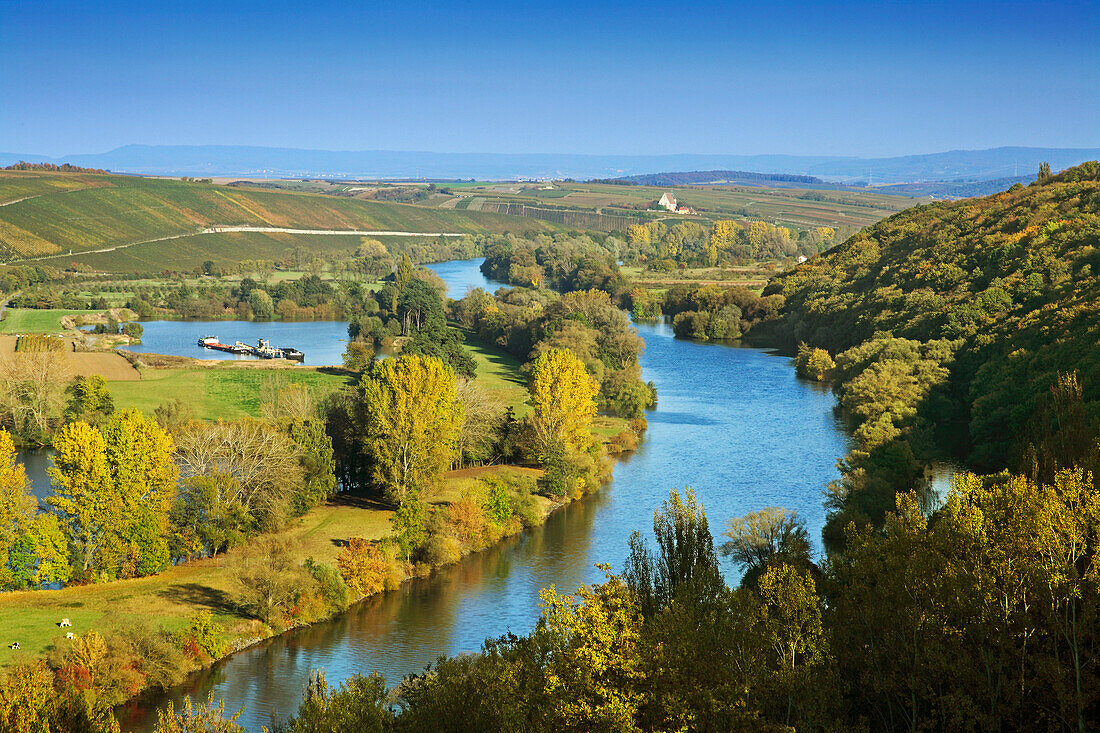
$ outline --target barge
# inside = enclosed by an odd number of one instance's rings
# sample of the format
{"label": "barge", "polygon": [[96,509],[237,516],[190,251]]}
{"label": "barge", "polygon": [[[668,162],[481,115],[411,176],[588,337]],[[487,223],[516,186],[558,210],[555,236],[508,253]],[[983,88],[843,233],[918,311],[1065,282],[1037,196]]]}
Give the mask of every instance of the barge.
{"label": "barge", "polygon": [[217,336],[207,336],[199,339],[197,344],[201,347],[234,354],[245,354],[249,353],[248,348],[242,348],[242,345],[237,344],[231,345],[219,342]]}
{"label": "barge", "polygon": [[198,346],[237,355],[248,355],[266,359],[285,359],[299,362],[304,361],[304,352],[292,347],[272,347],[267,339],[259,339],[255,346],[236,341],[232,344],[221,343],[216,336],[205,336],[198,339]]}

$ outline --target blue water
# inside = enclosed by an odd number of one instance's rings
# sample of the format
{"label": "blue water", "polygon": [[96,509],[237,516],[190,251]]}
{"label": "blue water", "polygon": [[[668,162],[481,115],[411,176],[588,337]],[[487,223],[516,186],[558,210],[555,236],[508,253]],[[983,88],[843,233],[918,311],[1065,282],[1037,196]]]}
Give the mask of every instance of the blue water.
{"label": "blue water", "polygon": [[176,321],[141,321],[144,331],[141,344],[122,347],[127,350],[139,353],[153,353],[209,360],[253,360],[257,357],[230,354],[199,347],[196,342],[203,336],[217,336],[221,342],[231,344],[238,341],[254,346],[258,339],[268,339],[273,347],[293,347],[305,352],[305,364],[319,366],[342,365],[347,343],[347,323],[342,321],[295,322],[205,321]]}
{"label": "blue water", "polygon": [[[642,359],[644,379],[657,383],[659,406],[648,415],[649,430],[638,452],[616,464],[613,481],[599,492],[558,512],[542,527],[425,578],[358,605],[338,619],[294,632],[237,655],[214,669],[198,674],[184,686],[136,705],[124,726],[151,731],[157,706],[190,693],[204,698],[211,690],[232,710],[245,709],[240,720],[250,731],[295,711],[311,668],[324,668],[333,683],[352,674],[380,670],[393,685],[441,655],[478,650],[484,638],[530,631],[538,616],[538,591],[550,585],[566,592],[603,578],[595,563],[606,562],[620,570],[627,553],[627,541],[632,530],[651,531],[653,513],[671,490],[691,486],[705,507],[716,540],[728,519],[774,505],[795,510],[806,520],[812,540],[819,549],[824,485],[838,477],[835,463],[847,450],[847,438],[834,416],[832,395],[818,385],[796,378],[791,360],[764,350],[675,340],[668,325],[638,325],[647,347]],[[450,284],[453,298],[472,286],[496,289],[478,270],[479,259],[431,266]],[[735,568],[726,566],[727,579],[736,581]]]}

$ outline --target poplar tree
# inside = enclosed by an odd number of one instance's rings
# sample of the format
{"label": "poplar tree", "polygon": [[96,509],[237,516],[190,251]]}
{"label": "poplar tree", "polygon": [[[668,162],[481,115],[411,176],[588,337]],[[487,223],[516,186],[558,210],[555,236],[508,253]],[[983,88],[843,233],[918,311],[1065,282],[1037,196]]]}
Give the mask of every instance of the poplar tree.
{"label": "poplar tree", "polygon": [[537,358],[532,367],[529,388],[533,410],[532,419],[540,460],[544,461],[558,449],[585,452],[591,444],[591,424],[596,412],[595,398],[597,387],[580,359],[568,349],[549,349]]}
{"label": "poplar tree", "polygon": [[10,560],[11,554],[17,543],[27,530],[34,516],[35,506],[33,498],[30,494],[23,465],[16,462],[14,443],[9,432],[0,428],[0,589],[12,586]]}
{"label": "poplar tree", "polygon": [[54,439],[54,466],[48,470],[54,485],[54,496],[50,499],[73,554],[73,562],[82,575],[110,578],[153,574],[168,565],[168,513],[175,497],[178,469],[172,457],[173,445],[170,437],[154,422],[135,410],[129,410],[115,415],[99,429],[82,422],[68,423]]}
{"label": "poplar tree", "polygon": [[413,494],[434,488],[454,459],[463,410],[456,398],[455,374],[439,360],[430,356],[406,355],[399,358],[376,362],[360,387],[361,402],[358,418],[362,444],[371,464],[371,478],[376,488],[393,504],[400,506]]}

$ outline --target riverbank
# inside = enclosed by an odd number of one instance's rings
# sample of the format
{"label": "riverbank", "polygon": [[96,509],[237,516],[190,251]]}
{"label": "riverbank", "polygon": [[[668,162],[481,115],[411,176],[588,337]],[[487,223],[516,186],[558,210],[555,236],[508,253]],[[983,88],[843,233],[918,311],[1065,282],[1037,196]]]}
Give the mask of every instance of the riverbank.
{"label": "riverbank", "polygon": [[[58,621],[68,617],[74,634],[125,628],[126,624],[155,622],[171,633],[183,628],[201,611],[209,611],[224,630],[222,637],[228,655],[252,643],[283,633],[298,624],[282,629],[264,625],[236,607],[237,574],[259,538],[216,557],[181,563],[155,576],[52,590],[17,591],[0,594],[0,615],[5,619],[6,645],[0,649],[0,669],[18,661],[44,656],[65,637]],[[294,542],[295,559],[300,565],[309,558],[333,566],[340,550],[353,536],[375,541],[390,536],[393,511],[371,500],[342,493],[302,517],[282,534]],[[539,472],[523,467],[500,466],[452,471],[447,475],[445,488],[430,504],[440,508],[452,502],[469,480],[508,471],[535,475]],[[538,496],[542,519],[554,508],[553,503]],[[19,641],[20,650],[5,648],[11,641]]]}
{"label": "riverbank", "polygon": [[[19,641],[20,650],[0,649],[0,669],[19,661],[46,656],[63,642],[64,632],[71,631],[79,636],[93,630],[106,634],[141,624],[174,633],[189,626],[199,613],[208,612],[222,629],[220,636],[225,654],[217,659],[189,656],[180,676],[212,665],[256,643],[343,613],[347,608],[292,619],[285,625],[267,625],[254,618],[236,603],[242,563],[255,562],[254,551],[263,538],[257,538],[220,556],[183,563],[154,576],[102,584],[0,594],[0,613],[11,641]],[[257,415],[264,379],[285,378],[319,389],[337,388],[351,377],[344,370],[303,367],[277,362],[207,362],[180,357],[126,354],[142,378],[135,382],[109,382],[117,408],[135,407],[147,413],[174,399],[182,399],[199,419],[231,418]],[[391,536],[392,510],[369,499],[342,493],[294,522],[281,536],[291,540],[295,562],[303,566],[307,560],[333,566],[340,551],[353,538],[380,540]],[[464,346],[475,362],[477,383],[519,412],[526,411],[526,381],[517,360],[473,339]],[[489,466],[448,471],[443,489],[428,502],[434,510],[445,511],[488,476],[515,483],[518,478],[533,485],[541,470],[517,466]],[[531,495],[532,509],[522,524],[514,523],[504,537],[542,523],[562,504],[538,495]],[[607,443],[627,427],[623,419],[600,417],[594,428]],[[419,564],[406,570],[405,581],[433,573],[440,565]],[[441,564],[451,564],[478,547],[463,547],[461,555]],[[65,617],[73,626],[63,630],[57,625]],[[352,600],[352,606],[367,597]]]}

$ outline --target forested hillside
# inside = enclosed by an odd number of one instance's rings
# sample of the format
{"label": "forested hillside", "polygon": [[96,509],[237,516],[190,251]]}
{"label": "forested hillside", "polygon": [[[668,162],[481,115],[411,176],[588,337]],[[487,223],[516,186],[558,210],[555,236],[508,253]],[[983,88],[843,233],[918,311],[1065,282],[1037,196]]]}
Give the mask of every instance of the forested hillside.
{"label": "forested hillside", "polygon": [[266,191],[214,185],[207,182],[140,178],[127,176],[31,171],[0,171],[0,260],[13,260],[69,252],[78,253],[199,232],[210,225],[241,225],[266,227],[468,233],[498,233],[506,231],[536,231],[551,228],[540,222],[481,212],[459,212],[305,194]]}
{"label": "forested hillside", "polygon": [[785,339],[827,349],[835,360],[834,387],[856,426],[860,447],[847,459],[845,484],[831,500],[840,517],[872,520],[893,506],[893,491],[920,483],[920,458],[946,449],[981,470],[1015,469],[1042,481],[1085,457],[1100,410],[1100,166],[1094,161],[990,197],[915,207],[888,218],[773,280],[765,292],[786,299],[779,320],[766,326]]}

